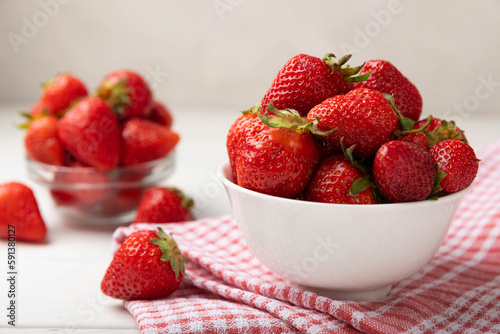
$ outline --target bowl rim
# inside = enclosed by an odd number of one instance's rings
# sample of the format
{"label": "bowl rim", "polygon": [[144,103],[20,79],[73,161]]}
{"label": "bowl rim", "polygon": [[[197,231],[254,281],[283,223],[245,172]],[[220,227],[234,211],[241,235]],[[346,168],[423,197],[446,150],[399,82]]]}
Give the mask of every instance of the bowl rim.
{"label": "bowl rim", "polygon": [[36,176],[33,176],[41,172],[48,173],[72,173],[76,172],[84,174],[97,173],[110,176],[117,176],[124,172],[140,171],[145,169],[150,170],[157,166],[164,166],[163,169],[167,168],[172,172],[175,165],[175,149],[164,157],[139,164],[130,166],[119,166],[107,172],[102,172],[94,167],[81,167],[59,166],[51,165],[40,162],[26,156],[26,160],[28,168],[28,173],[33,181],[38,184],[45,185],[54,190],[78,190],[89,189],[96,190],[112,188],[117,190],[146,186],[157,183],[160,180],[159,177],[162,173],[149,174],[138,180],[131,181],[115,180],[111,177],[108,182],[104,182],[86,183],[82,182],[68,183],[53,181],[49,181]]}
{"label": "bowl rim", "polygon": [[460,191],[440,197],[436,200],[426,200],[410,202],[394,203],[364,204],[348,204],[326,203],[308,201],[281,197],[270,195],[244,188],[233,182],[232,178],[228,178],[225,174],[229,171],[230,167],[228,159],[220,164],[217,170],[217,174],[222,183],[226,186],[244,194],[256,197],[263,200],[270,200],[285,204],[291,205],[293,203],[309,208],[330,208],[334,207],[343,210],[352,210],[354,207],[357,210],[386,210],[392,207],[400,209],[404,207],[415,209],[419,207],[423,209],[426,207],[438,205],[445,203],[453,202],[462,198],[469,192],[473,185],[472,184]]}
{"label": "bowl rim", "polygon": [[[84,172],[90,173],[91,172],[103,173],[96,168],[89,166],[88,167],[84,166],[70,167],[72,166],[60,166],[47,164],[36,160],[28,156],[24,156],[28,164],[33,165],[37,167],[42,167],[44,171],[49,172],[69,172],[73,171]],[[107,172],[105,174],[124,171],[137,169],[139,168],[152,167],[163,161],[173,160],[175,155],[175,150],[173,150],[164,157],[144,162],[139,164],[128,166],[118,166]]]}

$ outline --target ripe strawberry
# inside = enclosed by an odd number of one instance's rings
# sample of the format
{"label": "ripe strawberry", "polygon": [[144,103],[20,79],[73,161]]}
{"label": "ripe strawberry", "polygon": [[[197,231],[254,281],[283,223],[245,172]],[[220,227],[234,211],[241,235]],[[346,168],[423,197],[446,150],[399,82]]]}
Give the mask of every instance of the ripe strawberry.
{"label": "ripe strawberry", "polygon": [[317,169],[306,190],[304,199],[311,201],[328,203],[349,204],[375,204],[375,200],[371,186],[367,188],[354,195],[351,191],[351,187],[353,183],[363,177],[362,173],[350,163],[344,155],[340,154],[328,157],[323,160]]}
{"label": "ripe strawberry", "polygon": [[299,54],[289,60],[279,72],[261,102],[262,108],[261,113],[264,114],[268,111],[267,107],[272,100],[275,108],[280,109],[284,109],[288,108],[297,110],[301,116],[305,116],[311,108],[332,96],[347,93],[350,89],[349,82],[364,79],[360,77],[351,77],[358,73],[361,67],[342,67],[349,59],[351,55],[346,55],[335,62],[333,54],[328,54],[322,59],[304,54]]}
{"label": "ripe strawberry", "polygon": [[167,107],[162,103],[158,101],[154,101],[153,103],[153,107],[150,114],[149,119],[150,120],[168,127],[172,127],[173,119],[172,115]]}
{"label": "ripe strawberry", "polygon": [[425,150],[428,151],[429,149],[429,139],[425,134],[424,132],[418,132],[416,133],[411,133],[402,137],[400,140],[413,143]]}
{"label": "ripe strawberry", "polygon": [[321,136],[317,136],[316,138],[321,146],[322,154],[323,157],[328,157],[333,155],[342,154],[342,151],[332,142],[328,140]]}
{"label": "ripe strawberry", "polygon": [[437,172],[436,172],[433,161],[428,152],[415,144],[410,142],[395,140],[391,140],[380,147],[374,159],[372,174],[373,180],[379,192],[390,202],[406,202],[424,200],[432,193]]}
{"label": "ripe strawberry", "polygon": [[142,222],[149,223],[164,223],[188,221],[192,220],[191,210],[190,210],[193,205],[193,201],[189,198],[180,190],[172,187],[167,188],[165,187],[155,186],[146,191],[139,204],[137,215],[133,223],[138,223]]}
{"label": "ripe strawberry", "polygon": [[244,134],[254,123],[258,123],[257,118],[258,118],[257,113],[259,109],[257,104],[251,109],[243,112],[234,122],[231,126],[228,132],[226,140],[226,145],[229,161],[234,182],[237,182],[236,167],[236,162],[242,158],[238,149],[239,149],[241,140],[244,140]]}
{"label": "ripe strawberry", "polygon": [[[461,140],[467,142],[467,140],[464,134],[464,131],[457,127],[454,121],[449,121],[438,118],[433,118],[430,123],[426,128],[425,133],[429,139],[429,148],[438,142],[448,139],[452,139]],[[424,119],[415,123],[414,128],[420,128],[425,124],[426,120]]]}
{"label": "ripe strawberry", "polygon": [[173,238],[169,236],[159,227],[157,231],[138,231],[131,234],[125,239],[114,256],[101,282],[101,289],[104,294],[117,299],[130,300],[146,299],[148,300],[166,298],[177,290],[185,273],[184,265],[187,261],[180,251]]}
{"label": "ripe strawberry", "polygon": [[57,76],[51,81],[43,85],[45,86],[41,96],[41,103],[46,106],[46,113],[60,116],[72,103],[78,99],[88,95],[87,89],[80,79],[68,73],[64,73]]}
{"label": "ripe strawberry", "polygon": [[125,166],[129,166],[139,164],[144,162],[161,158],[167,156],[176,146],[180,139],[179,135],[167,127],[148,120],[136,118],[132,118],[124,122],[122,129],[122,138],[123,142],[121,163]]}
{"label": "ripe strawberry", "polygon": [[9,230],[15,230],[15,241],[20,241],[39,242],[44,240],[47,232],[45,224],[40,214],[37,202],[31,189],[23,184],[15,182],[0,184],[0,237],[6,239],[9,237]]}
{"label": "ripe strawberry", "polygon": [[[91,168],[80,162],[72,162],[70,168],[62,169],[55,174],[50,193],[56,205],[80,208],[88,208],[94,205],[100,205],[106,199],[114,196],[114,192],[106,187],[110,181],[108,177],[94,168]],[[72,186],[72,188],[67,187]]]}
{"label": "ripe strawberry", "polygon": [[415,85],[408,79],[391,63],[385,60],[368,60],[360,71],[360,75],[370,73],[368,79],[362,82],[353,83],[354,88],[367,88],[376,90],[388,94],[393,95],[397,108],[400,110],[403,117],[409,118],[415,121],[419,119],[422,112],[422,108],[423,104],[421,95]]}
{"label": "ripe strawberry", "polygon": [[[426,151],[428,151],[430,147],[430,142],[434,135],[432,135],[430,131],[426,131],[435,120],[432,115],[426,119],[416,122],[410,121],[407,126],[412,128],[405,131],[397,131],[395,132],[397,139],[408,142],[412,142]],[[392,98],[391,102],[395,108],[394,101]]]}
{"label": "ripe strawberry", "polygon": [[31,115],[31,117],[35,117],[43,115],[51,115],[55,114],[52,110],[52,106],[43,101],[39,100],[32,107],[29,112],[29,115]]}
{"label": "ripe strawberry", "polygon": [[141,75],[133,71],[124,69],[114,71],[108,74],[100,84],[97,95],[106,100],[109,106],[123,119],[134,117],[148,118],[151,112],[153,105],[153,99],[151,89]]}
{"label": "ripe strawberry", "polygon": [[[277,117],[268,117],[257,112],[258,117],[253,114],[241,117],[234,123],[229,131],[227,141],[227,148],[231,166],[236,175],[235,182],[244,188],[276,196],[292,198],[305,189],[313,173],[321,158],[321,150],[318,143],[314,138],[309,129],[311,125],[296,112],[291,110],[281,111],[271,107],[271,112],[281,116]],[[287,123],[289,128],[285,127]]]}
{"label": "ripe strawberry", "polygon": [[437,164],[438,172],[445,172],[446,174],[439,184],[445,193],[453,193],[466,188],[473,182],[477,174],[479,164],[474,151],[468,144],[460,140],[445,140],[439,142],[432,146],[429,152],[435,164]]}
{"label": "ripe strawberry", "polygon": [[[136,187],[128,188],[120,190],[113,194],[112,198],[107,198],[105,202],[100,203],[100,211],[103,215],[107,215],[112,216],[134,211],[138,206],[143,195],[148,188],[144,185],[137,185]],[[141,181],[138,178],[137,181]]]}
{"label": "ripe strawberry", "polygon": [[85,97],[76,104],[59,120],[58,129],[58,137],[65,148],[79,160],[102,171],[108,171],[116,167],[119,163],[121,146],[120,131],[118,120],[112,111],[102,99],[98,97]]}
{"label": "ripe strawberry", "polygon": [[57,136],[57,125],[58,119],[54,116],[50,115],[48,116],[40,116],[32,120],[28,125],[28,129],[24,141],[25,148],[28,156],[33,159],[46,164],[61,166],[65,165],[66,153]]}
{"label": "ripe strawberry", "polygon": [[319,118],[317,126],[319,130],[325,131],[335,129],[332,133],[324,138],[330,141],[340,150],[341,148],[341,139],[346,147],[350,147],[355,144],[354,154],[366,157],[373,157],[382,144],[392,139],[393,132],[399,128],[397,115],[385,97],[379,92],[374,90],[361,88],[353,90],[347,94],[335,96],[328,99],[311,109],[307,116],[308,121],[312,121]]}

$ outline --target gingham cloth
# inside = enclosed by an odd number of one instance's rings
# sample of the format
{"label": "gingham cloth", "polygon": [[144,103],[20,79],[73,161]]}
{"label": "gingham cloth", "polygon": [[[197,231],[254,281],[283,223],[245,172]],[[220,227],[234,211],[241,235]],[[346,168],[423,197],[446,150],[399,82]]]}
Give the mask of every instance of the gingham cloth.
{"label": "gingham cloth", "polygon": [[[291,286],[286,280],[272,273],[253,256],[231,215],[184,223],[162,224],[162,229],[173,233],[182,252],[189,260],[185,278],[179,290],[167,299],[148,301],[128,301],[123,304],[137,320],[141,333],[357,333],[500,333],[500,141],[477,150],[477,156],[481,159],[479,172],[473,187],[457,213],[447,237],[434,258],[416,274],[394,285],[387,299],[381,302],[356,302],[332,300]],[[128,234],[141,229],[154,229],[158,225],[139,224],[117,229],[112,237],[115,251]]]}

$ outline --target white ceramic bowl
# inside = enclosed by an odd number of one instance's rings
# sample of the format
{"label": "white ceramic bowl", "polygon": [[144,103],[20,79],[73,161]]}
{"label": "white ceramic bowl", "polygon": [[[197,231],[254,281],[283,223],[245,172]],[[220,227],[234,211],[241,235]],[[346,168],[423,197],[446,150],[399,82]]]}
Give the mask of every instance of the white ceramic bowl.
{"label": "white ceramic bowl", "polygon": [[435,201],[430,200],[410,203],[365,205],[350,205],[319,203],[281,198],[263,194],[243,188],[233,183],[229,163],[224,163],[219,169],[218,174],[228,194],[235,218],[251,250],[258,259],[271,270],[304,289],[335,299],[372,301],[385,299],[393,284],[415,273],[431,260],[444,240],[457,209],[470,187],[457,193],[442,197]]}

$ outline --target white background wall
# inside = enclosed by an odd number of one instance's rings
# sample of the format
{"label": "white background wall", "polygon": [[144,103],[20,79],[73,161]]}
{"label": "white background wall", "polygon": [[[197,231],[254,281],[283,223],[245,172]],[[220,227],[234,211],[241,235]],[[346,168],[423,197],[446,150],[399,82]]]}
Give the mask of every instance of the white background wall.
{"label": "white background wall", "polygon": [[155,95],[175,109],[186,107],[226,108],[241,110],[260,100],[280,67],[295,54],[304,53],[321,57],[327,52],[354,53],[351,64],[356,65],[365,60],[379,58],[390,60],[418,86],[424,99],[424,112],[460,120],[478,113],[496,113],[500,104],[500,0],[469,1],[465,0],[423,1],[398,0],[318,1],[211,0],[207,1],[57,0],[2,0],[0,6],[0,101],[19,100],[35,101],[40,92],[39,83],[49,79],[59,72],[69,71],[84,79],[92,91],[106,73],[117,68],[130,68],[143,73],[154,87]]}

